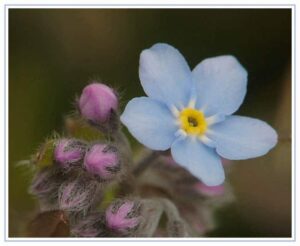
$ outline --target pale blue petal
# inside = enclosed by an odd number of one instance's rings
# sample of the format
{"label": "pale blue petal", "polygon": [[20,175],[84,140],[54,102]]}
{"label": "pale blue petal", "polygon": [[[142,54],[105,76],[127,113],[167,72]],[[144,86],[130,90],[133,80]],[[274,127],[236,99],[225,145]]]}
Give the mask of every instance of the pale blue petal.
{"label": "pale blue petal", "polygon": [[225,177],[223,167],[220,158],[214,150],[201,143],[199,140],[188,137],[184,139],[177,139],[171,147],[171,152],[174,160],[179,164],[188,170],[192,174],[199,179],[204,183],[209,186],[215,186],[219,185],[224,182]]}
{"label": "pale blue petal", "polygon": [[152,98],[166,103],[168,105],[173,105],[178,106],[187,104],[190,98],[191,91],[192,77],[191,71],[186,61],[179,51],[173,47],[167,44],[163,44],[159,43],[154,45],[149,49],[144,50],[141,54],[140,57],[139,76],[144,90],[147,95]]}
{"label": "pale blue petal", "polygon": [[178,128],[175,123],[175,119],[167,107],[163,104],[155,100],[145,97],[139,97],[131,100],[127,105],[123,113],[120,118],[122,123],[126,126],[132,135],[141,143],[151,149],[156,150],[165,150],[169,148],[175,139],[175,133]]}
{"label": "pale blue petal", "polygon": [[227,159],[236,160],[246,159],[261,156],[265,154],[276,145],[277,141],[277,134],[275,130],[265,122],[260,120],[248,117],[236,116],[228,116],[226,120],[220,123],[211,126],[210,128],[209,137],[215,142],[216,148],[217,153],[221,156]]}
{"label": "pale blue petal", "polygon": [[227,55],[229,56],[222,56],[206,59],[196,66],[192,73],[194,82],[196,87],[197,99],[197,108],[204,108],[205,114],[209,116],[217,113],[229,115],[235,112],[240,106],[244,99],[247,88],[247,72],[241,65],[235,57]]}

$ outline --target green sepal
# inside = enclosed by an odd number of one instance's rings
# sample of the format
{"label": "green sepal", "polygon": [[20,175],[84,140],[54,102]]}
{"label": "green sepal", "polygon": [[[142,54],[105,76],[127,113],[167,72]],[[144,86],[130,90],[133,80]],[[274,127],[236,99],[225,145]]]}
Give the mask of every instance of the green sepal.
{"label": "green sepal", "polygon": [[69,137],[83,140],[88,142],[97,141],[104,139],[104,135],[97,129],[89,124],[78,116],[69,116],[65,117],[65,122],[64,122],[66,133]]}
{"label": "green sepal", "polygon": [[51,139],[47,139],[39,148],[35,155],[33,155],[31,159],[37,168],[42,169],[53,165],[54,161],[54,154],[55,144],[57,140],[57,138],[53,138]]}
{"label": "green sepal", "polygon": [[118,184],[117,183],[113,183],[106,187],[106,188],[104,192],[102,201],[100,206],[103,210],[104,209],[118,197],[118,195],[120,188]]}

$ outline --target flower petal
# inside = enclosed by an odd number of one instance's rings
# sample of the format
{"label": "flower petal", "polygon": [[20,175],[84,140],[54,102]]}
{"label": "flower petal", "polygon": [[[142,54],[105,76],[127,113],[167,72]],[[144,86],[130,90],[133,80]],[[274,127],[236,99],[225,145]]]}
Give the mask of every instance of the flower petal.
{"label": "flower petal", "polygon": [[277,135],[276,131],[265,122],[260,120],[248,117],[236,116],[228,116],[226,120],[220,123],[211,126],[209,133],[209,137],[215,142],[216,148],[217,153],[223,157],[229,159],[234,160],[238,160],[252,158],[264,155],[272,148],[276,145],[277,141]]}
{"label": "flower petal", "polygon": [[209,116],[217,113],[229,115],[235,112],[240,106],[244,99],[246,93],[247,79],[247,72],[241,65],[235,57],[227,55],[229,56],[222,56],[206,59],[196,66],[192,73],[193,75],[193,80],[195,84],[197,93],[197,108],[204,108],[205,114]]}
{"label": "flower petal", "polygon": [[213,149],[206,146],[198,140],[187,137],[184,139],[177,139],[171,147],[171,152],[174,159],[177,163],[184,167],[191,172],[194,176],[198,178],[204,183],[209,186],[214,186],[219,185],[223,183],[225,178],[223,169],[220,158]]}
{"label": "flower petal", "polygon": [[173,105],[178,106],[187,104],[190,98],[192,79],[191,71],[186,61],[177,49],[167,44],[158,43],[150,48],[143,51],[140,56],[139,76],[145,93],[150,97],[166,103],[169,105]]}
{"label": "flower petal", "polygon": [[175,139],[175,133],[178,127],[176,125],[175,120],[173,116],[167,107],[163,104],[155,100],[145,97],[139,97],[131,100],[127,105],[123,113],[120,118],[122,123],[126,125],[131,134],[140,142],[144,145],[151,149],[156,150],[165,150],[169,148]]}

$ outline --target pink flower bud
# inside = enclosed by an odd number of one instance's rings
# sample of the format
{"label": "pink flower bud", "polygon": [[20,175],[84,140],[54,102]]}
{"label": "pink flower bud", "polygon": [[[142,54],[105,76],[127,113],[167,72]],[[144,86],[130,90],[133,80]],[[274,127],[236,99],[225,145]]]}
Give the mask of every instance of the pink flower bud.
{"label": "pink flower bud", "polygon": [[107,122],[110,118],[113,110],[116,111],[118,106],[118,99],[116,95],[112,89],[104,84],[98,83],[92,83],[84,88],[80,97],[79,102],[79,107],[81,115],[88,120],[92,121],[94,123],[103,123]]}
{"label": "pink flower bud", "polygon": [[213,197],[218,196],[220,196],[224,194],[225,190],[224,185],[214,186],[207,186],[201,182],[197,182],[194,186],[194,189],[199,193],[205,196]]}
{"label": "pink flower bud", "polygon": [[123,236],[128,235],[135,231],[140,223],[141,219],[140,212],[140,204],[137,202],[126,200],[122,201],[118,200],[120,201],[115,202],[111,205],[109,207],[106,211],[105,215],[107,228],[112,232],[118,235],[122,235]]}
{"label": "pink flower bud", "polygon": [[96,175],[105,180],[107,180],[113,178],[118,171],[120,171],[120,162],[117,149],[114,146],[102,144],[96,144],[91,147],[91,148],[86,154],[84,160],[84,165],[87,171],[92,174]]}
{"label": "pink flower bud", "polygon": [[54,154],[54,158],[59,165],[64,168],[68,168],[70,165],[75,164],[79,162],[82,160],[85,150],[85,145],[82,143],[76,140],[68,139],[62,139],[60,140],[59,140],[55,148]]}

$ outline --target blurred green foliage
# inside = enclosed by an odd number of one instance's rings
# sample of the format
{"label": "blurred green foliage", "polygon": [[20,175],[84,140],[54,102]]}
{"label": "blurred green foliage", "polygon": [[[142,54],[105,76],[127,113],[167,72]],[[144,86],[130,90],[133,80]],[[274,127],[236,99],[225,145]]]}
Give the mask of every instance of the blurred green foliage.
{"label": "blurred green foliage", "polygon": [[[209,236],[252,237],[250,236],[277,237],[291,236],[291,185],[290,110],[291,106],[290,89],[291,33],[291,10],[287,9],[9,9],[9,216],[10,236],[22,236],[24,223],[32,218],[34,211],[34,201],[26,192],[31,175],[14,165],[17,161],[27,159],[53,130],[61,132],[63,123],[63,116],[73,110],[72,102],[89,80],[98,79],[118,89],[122,99],[122,109],[130,98],[144,94],[139,83],[138,72],[139,53],[157,42],[166,42],[178,48],[183,54],[192,68],[204,58],[227,54],[235,55],[249,72],[248,92],[245,101],[238,114],[248,115],[268,121],[279,131],[280,141],[278,147],[267,157],[241,162],[232,169],[231,180],[237,195],[237,203],[218,212],[218,219],[221,225]],[[132,143],[137,147],[136,141],[131,139]]]}

